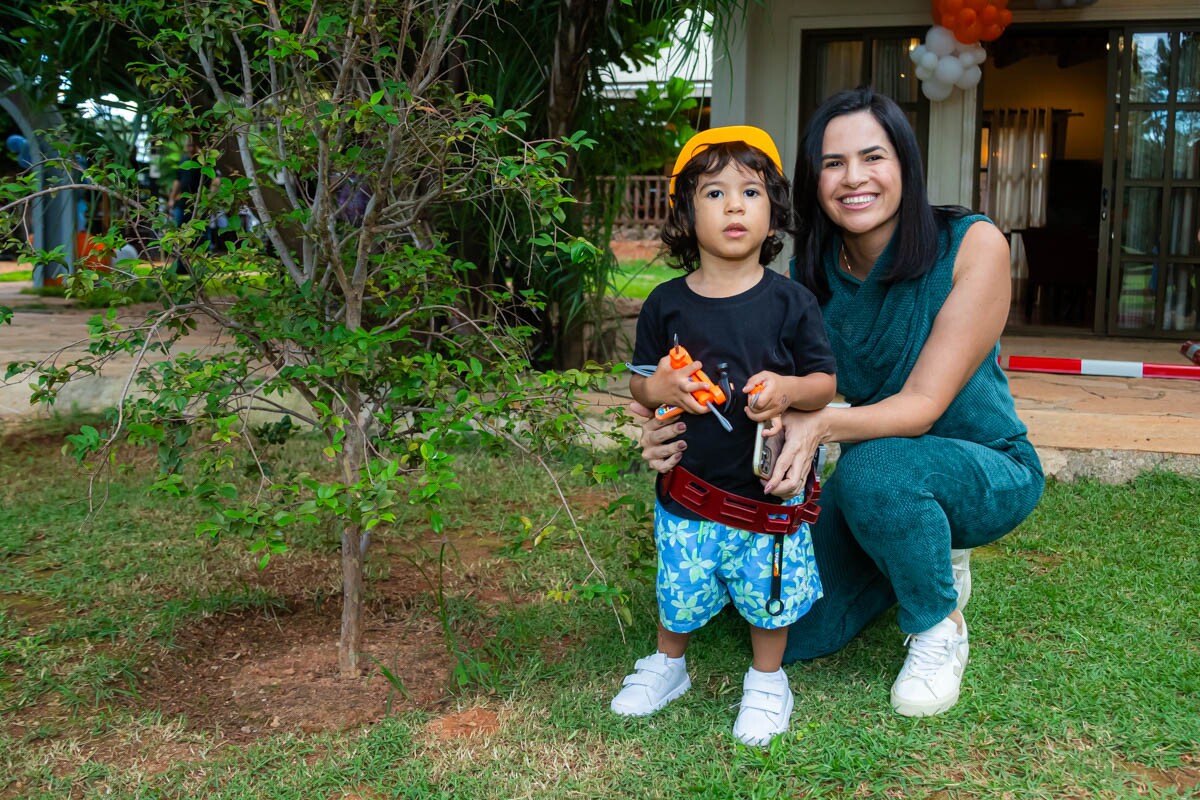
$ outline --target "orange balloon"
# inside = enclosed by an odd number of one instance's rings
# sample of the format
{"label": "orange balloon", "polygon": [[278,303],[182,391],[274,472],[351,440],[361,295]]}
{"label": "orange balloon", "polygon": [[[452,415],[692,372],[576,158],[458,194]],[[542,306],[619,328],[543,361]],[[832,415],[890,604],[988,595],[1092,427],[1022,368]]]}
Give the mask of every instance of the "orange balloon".
{"label": "orange balloon", "polygon": [[999,10],[993,5],[987,5],[979,14],[979,19],[982,25],[986,27],[997,22],[999,15]]}
{"label": "orange balloon", "polygon": [[1003,32],[1003,28],[996,24],[992,24],[984,27],[980,34],[980,41],[993,41],[999,37]]}
{"label": "orange balloon", "polygon": [[972,24],[964,26],[960,25],[958,28],[954,29],[954,36],[961,43],[969,45],[974,44],[980,41],[980,29],[977,22],[973,22]]}
{"label": "orange balloon", "polygon": [[988,0],[963,0],[963,5],[967,8],[971,9],[978,13],[980,11],[987,5]]}
{"label": "orange balloon", "polygon": [[977,15],[976,11],[970,8],[965,8],[959,12],[957,19],[957,27],[967,27],[977,22]]}
{"label": "orange balloon", "polygon": [[1004,7],[1002,7],[999,14],[999,22],[1002,28],[1004,28],[1011,24],[1013,17],[1012,11]]}
{"label": "orange balloon", "polygon": [[940,0],[940,7],[943,14],[956,14],[964,7],[964,0]]}

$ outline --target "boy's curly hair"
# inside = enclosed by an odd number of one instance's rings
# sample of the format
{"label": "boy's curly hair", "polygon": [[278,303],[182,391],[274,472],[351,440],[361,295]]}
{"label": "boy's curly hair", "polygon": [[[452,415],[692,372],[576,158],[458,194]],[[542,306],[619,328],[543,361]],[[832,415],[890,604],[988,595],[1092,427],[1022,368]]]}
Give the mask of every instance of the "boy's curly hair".
{"label": "boy's curly hair", "polygon": [[672,198],[673,203],[661,233],[661,238],[675,267],[690,273],[698,267],[700,255],[698,240],[695,231],[695,215],[694,194],[702,176],[719,172],[732,162],[763,176],[771,208],[770,226],[775,232],[764,240],[760,250],[759,263],[765,266],[783,249],[783,234],[795,235],[797,231],[793,212],[790,183],[767,155],[758,149],[740,141],[714,144],[697,153],[675,177],[675,193]]}

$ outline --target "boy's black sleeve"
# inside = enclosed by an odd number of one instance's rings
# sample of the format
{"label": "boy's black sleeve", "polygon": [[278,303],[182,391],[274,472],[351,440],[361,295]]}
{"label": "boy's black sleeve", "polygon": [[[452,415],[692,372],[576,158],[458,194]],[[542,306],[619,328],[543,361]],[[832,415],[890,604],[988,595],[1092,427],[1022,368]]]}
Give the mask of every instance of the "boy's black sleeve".
{"label": "boy's black sleeve", "polygon": [[823,373],[836,374],[836,362],[829,343],[819,305],[812,293],[802,287],[805,298],[796,329],[794,360],[796,367],[795,375],[802,376],[814,373]]}

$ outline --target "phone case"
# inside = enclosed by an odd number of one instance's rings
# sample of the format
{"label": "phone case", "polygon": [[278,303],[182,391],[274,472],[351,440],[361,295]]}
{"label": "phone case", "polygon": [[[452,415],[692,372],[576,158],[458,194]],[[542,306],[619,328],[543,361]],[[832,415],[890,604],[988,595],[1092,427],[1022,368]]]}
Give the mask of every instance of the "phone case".
{"label": "phone case", "polygon": [[762,434],[765,426],[764,422],[759,422],[756,429],[755,443],[752,461],[753,471],[755,475],[761,478],[769,477],[773,469],[778,455],[782,448],[784,438],[782,432],[765,439]]}

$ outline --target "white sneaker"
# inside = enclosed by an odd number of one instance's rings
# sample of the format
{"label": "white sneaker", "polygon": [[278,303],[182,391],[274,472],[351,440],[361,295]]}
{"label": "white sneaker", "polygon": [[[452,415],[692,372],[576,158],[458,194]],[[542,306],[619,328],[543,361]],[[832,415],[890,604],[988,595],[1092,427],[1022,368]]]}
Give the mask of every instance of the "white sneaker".
{"label": "white sneaker", "polygon": [[692,686],[687,672],[685,658],[671,659],[663,653],[657,652],[635,662],[635,672],[625,677],[620,691],[611,702],[611,710],[620,716],[644,716],[654,713],[684,694]]}
{"label": "white sneaker", "polygon": [[749,746],[767,746],[774,736],[787,731],[794,704],[794,698],[789,686],[786,674],[781,669],[773,673],[765,673],[750,667],[744,679],[744,690],[739,713],[733,729],[734,738]]}
{"label": "white sneaker", "polygon": [[969,561],[971,551],[967,549],[953,549],[950,551],[952,572],[955,589],[958,597],[956,609],[961,612],[969,599],[972,585]]}
{"label": "white sneaker", "polygon": [[950,709],[958,700],[963,672],[967,663],[969,653],[967,629],[964,621],[960,632],[958,625],[948,617],[923,633],[909,635],[906,640],[909,650],[904,664],[891,690],[892,707],[901,715],[914,717],[935,715]]}

